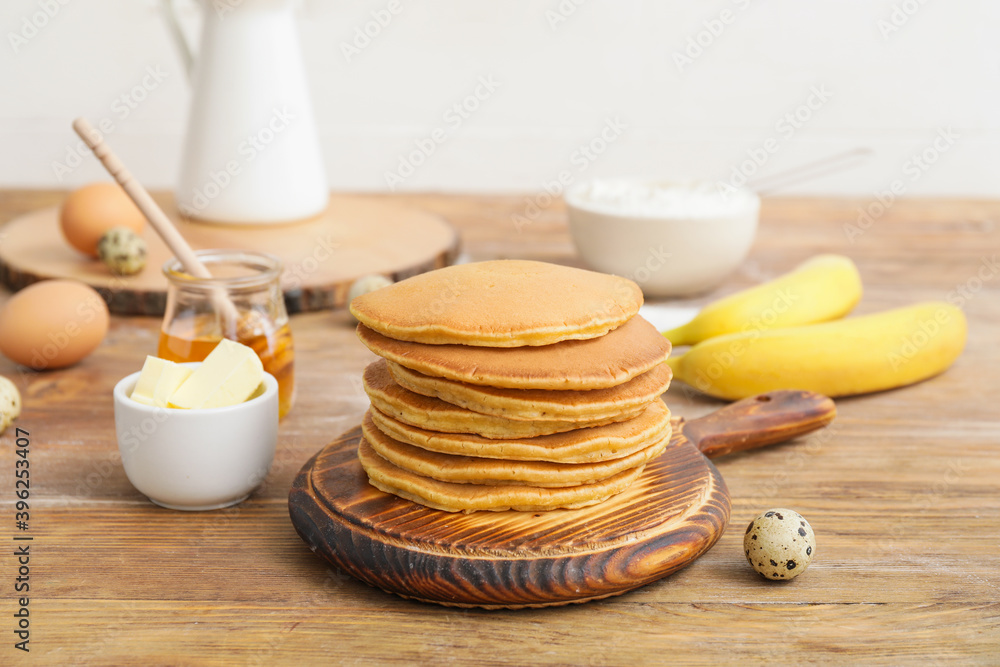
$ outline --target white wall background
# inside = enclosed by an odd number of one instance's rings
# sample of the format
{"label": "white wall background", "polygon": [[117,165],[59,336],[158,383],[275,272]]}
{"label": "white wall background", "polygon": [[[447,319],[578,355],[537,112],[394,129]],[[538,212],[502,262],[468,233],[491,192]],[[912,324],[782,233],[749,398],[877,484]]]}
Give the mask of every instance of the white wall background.
{"label": "white wall background", "polygon": [[[772,136],[778,147],[754,176],[801,172],[801,166],[849,151],[870,150],[867,158],[848,162],[852,168],[782,188],[778,192],[869,196],[905,175],[907,194],[1000,197],[1000,1],[988,0],[718,0],[691,2],[676,0],[401,0],[404,8],[361,53],[348,60],[341,47],[389,0],[305,0],[300,9],[301,35],[331,188],[343,190],[385,190],[387,172],[442,120],[444,112],[473,91],[480,76],[493,77],[501,85],[399,189],[466,191],[535,191],[562,170],[570,169],[575,177],[629,175],[723,179]],[[69,123],[76,115],[116,120],[111,142],[144,183],[169,188],[177,173],[189,90],[155,0],[5,0],[0,7],[0,186],[66,187],[104,176],[93,160],[62,176],[52,168],[75,142]],[[162,67],[168,78],[122,121],[113,110],[114,100],[140,82],[147,66]],[[674,55],[725,9],[735,18],[692,64],[678,68]],[[600,157],[582,169],[573,151],[597,136],[609,118],[628,126]],[[830,95],[791,136],[779,122],[807,100],[814,86]],[[930,148],[941,129],[958,138],[915,178],[909,158]],[[57,13],[32,37],[15,48],[10,39],[46,4],[60,4]],[[197,32],[199,14],[192,0],[182,0],[189,27]]]}

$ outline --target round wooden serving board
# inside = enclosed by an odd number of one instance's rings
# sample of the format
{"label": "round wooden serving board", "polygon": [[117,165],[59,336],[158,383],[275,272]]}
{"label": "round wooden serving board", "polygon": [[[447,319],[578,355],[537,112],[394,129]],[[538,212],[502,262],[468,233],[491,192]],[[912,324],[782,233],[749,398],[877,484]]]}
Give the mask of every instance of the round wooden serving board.
{"label": "round wooden serving board", "polygon": [[[269,252],[284,260],[286,269],[282,281],[288,310],[293,313],[342,307],[352,281],[366,274],[382,274],[397,280],[451,264],[457,256],[459,237],[448,223],[434,215],[396,205],[348,195],[334,195],[326,212],[319,217],[295,223],[274,226],[209,224],[182,219],[173,206],[163,208],[194,249],[233,248]],[[82,255],[67,244],[59,228],[59,211],[56,207],[36,211],[13,220],[3,226],[4,241],[0,244],[0,282],[15,291],[43,279],[68,278],[89,284],[102,293],[114,314],[163,315],[167,282],[160,268],[173,255],[148,224],[143,234],[150,249],[146,269],[132,277],[116,277],[99,261]]]}
{"label": "round wooden serving board", "polygon": [[309,546],[334,565],[370,585],[404,597],[446,605],[497,608],[539,607],[589,601],[623,593],[661,578],[690,563],[713,546],[726,528],[730,511],[729,492],[717,469],[688,438],[697,431],[701,449],[711,456],[767,444],[818,428],[833,419],[833,403],[824,397],[797,391],[791,403],[777,398],[787,392],[775,392],[765,398],[749,399],[692,422],[674,421],[674,434],[666,452],[649,463],[631,488],[601,504],[577,510],[452,513],[431,509],[380,491],[370,485],[356,457],[361,428],[354,429],[328,445],[307,462],[293,483],[288,504],[294,527]]}

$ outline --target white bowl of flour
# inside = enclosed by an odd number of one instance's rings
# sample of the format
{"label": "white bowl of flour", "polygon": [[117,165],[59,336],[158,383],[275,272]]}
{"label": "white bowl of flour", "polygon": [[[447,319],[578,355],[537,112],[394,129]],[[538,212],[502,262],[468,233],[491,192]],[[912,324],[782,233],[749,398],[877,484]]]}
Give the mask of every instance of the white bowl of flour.
{"label": "white bowl of flour", "polygon": [[592,269],[634,279],[647,296],[658,297],[693,295],[710,290],[732,273],[745,258],[754,240],[758,222],[760,203],[758,195],[750,190],[720,187],[710,182],[654,181],[607,179],[580,183],[566,193],[571,233],[579,254]]}

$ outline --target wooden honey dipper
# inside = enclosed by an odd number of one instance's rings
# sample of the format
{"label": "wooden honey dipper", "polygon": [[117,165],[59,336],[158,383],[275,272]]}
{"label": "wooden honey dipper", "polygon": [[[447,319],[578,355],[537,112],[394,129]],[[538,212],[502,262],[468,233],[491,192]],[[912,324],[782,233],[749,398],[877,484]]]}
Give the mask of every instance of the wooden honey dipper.
{"label": "wooden honey dipper", "polygon": [[[84,118],[77,118],[71,126],[119,185],[136,205],[163,241],[179,260],[187,273],[197,278],[212,279],[212,275],[171,221],[153,199],[147,190],[137,181],[121,160],[105,142],[102,134]],[[238,309],[225,292],[220,287],[213,296],[216,305],[223,319],[225,329],[235,337],[240,317]]]}

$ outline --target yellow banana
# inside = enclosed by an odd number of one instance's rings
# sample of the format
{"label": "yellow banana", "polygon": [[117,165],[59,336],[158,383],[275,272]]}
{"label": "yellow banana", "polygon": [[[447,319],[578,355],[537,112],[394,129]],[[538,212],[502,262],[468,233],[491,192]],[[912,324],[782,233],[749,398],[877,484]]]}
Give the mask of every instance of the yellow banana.
{"label": "yellow banana", "polygon": [[939,374],[949,367],[964,349],[967,332],[966,318],[959,308],[944,302],[926,302],[875,314],[819,324],[719,336],[694,346],[683,355],[668,360],[676,378],[711,396],[734,400],[777,389],[811,390],[830,396],[841,396],[874,392],[908,385]]}
{"label": "yellow banana", "polygon": [[846,256],[827,254],[811,258],[792,271],[766,283],[733,294],[708,305],[690,322],[662,334],[675,346],[692,345],[716,336],[733,333],[765,330],[823,322],[840,318],[850,312],[861,298],[862,288],[860,276],[853,262]]}

